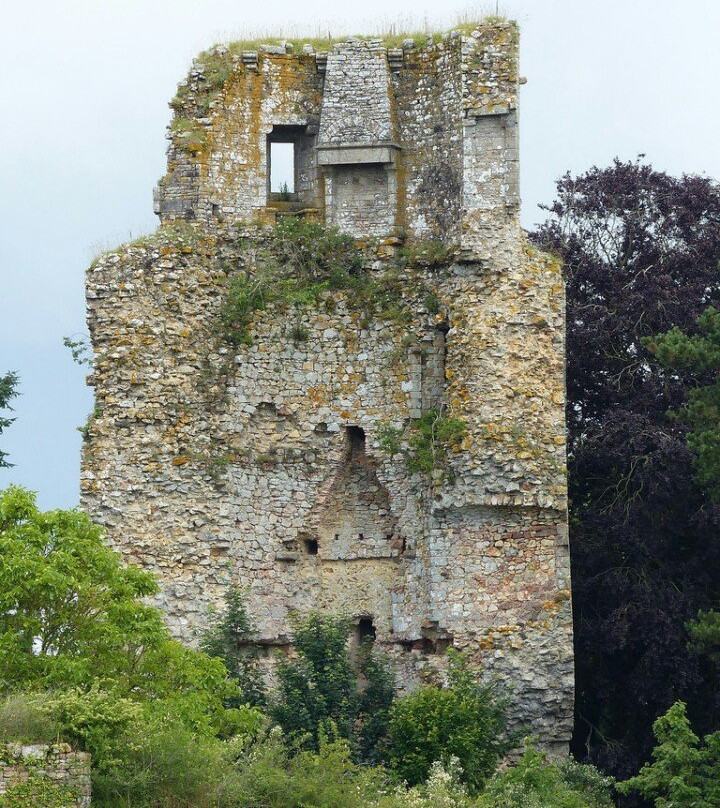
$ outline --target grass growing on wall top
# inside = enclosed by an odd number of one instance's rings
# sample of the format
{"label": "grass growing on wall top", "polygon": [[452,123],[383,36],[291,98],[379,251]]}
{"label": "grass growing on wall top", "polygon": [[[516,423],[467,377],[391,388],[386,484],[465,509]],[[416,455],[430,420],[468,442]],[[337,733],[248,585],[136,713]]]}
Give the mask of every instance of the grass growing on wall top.
{"label": "grass growing on wall top", "polygon": [[[455,24],[446,28],[419,24],[412,20],[396,23],[389,23],[370,33],[360,35],[347,32],[333,33],[330,26],[318,26],[313,34],[304,36],[296,30],[291,30],[285,35],[251,35],[215,45],[200,53],[193,63],[193,70],[201,70],[202,76],[195,89],[192,99],[197,108],[192,115],[196,117],[203,117],[209,113],[211,103],[221,92],[233,70],[245,51],[260,51],[266,46],[284,48],[288,53],[301,54],[304,46],[308,45],[318,52],[327,51],[352,37],[370,41],[379,41],[387,48],[399,48],[409,39],[415,48],[422,48],[442,42],[456,32],[463,35],[469,35],[479,27],[505,24],[509,22],[505,17],[495,14],[481,14],[470,19],[467,14],[459,18]],[[177,93],[169,104],[177,113],[187,113],[191,98],[190,77],[178,86]]]}

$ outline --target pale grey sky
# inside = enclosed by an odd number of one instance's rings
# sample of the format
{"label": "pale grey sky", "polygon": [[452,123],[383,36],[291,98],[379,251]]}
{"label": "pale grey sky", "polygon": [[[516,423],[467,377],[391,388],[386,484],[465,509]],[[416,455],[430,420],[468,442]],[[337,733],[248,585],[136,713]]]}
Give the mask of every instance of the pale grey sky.
{"label": "pale grey sky", "polygon": [[[473,7],[462,0],[370,0],[349,4],[319,0],[292,3],[285,0],[28,0],[4,3],[0,33],[0,371],[19,371],[21,397],[15,401],[17,421],[0,439],[17,466],[0,472],[0,488],[14,481],[38,491],[42,507],[67,507],[78,503],[80,435],[76,430],[93,405],[81,369],[73,364],[61,337],[84,332],[84,271],[95,252],[155,228],[151,190],[165,168],[165,127],[171,115],[167,105],[195,53],[217,41],[251,33],[358,33],[412,17],[422,28],[426,22],[445,28]],[[521,73],[529,78],[521,94],[521,166],[524,225],[530,226],[542,218],[536,204],[553,199],[554,179],[567,170],[574,172],[645,153],[655,166],[672,173],[697,172],[720,178],[719,0],[500,0],[500,10],[521,22]],[[476,5],[480,12],[494,11],[495,2]]]}

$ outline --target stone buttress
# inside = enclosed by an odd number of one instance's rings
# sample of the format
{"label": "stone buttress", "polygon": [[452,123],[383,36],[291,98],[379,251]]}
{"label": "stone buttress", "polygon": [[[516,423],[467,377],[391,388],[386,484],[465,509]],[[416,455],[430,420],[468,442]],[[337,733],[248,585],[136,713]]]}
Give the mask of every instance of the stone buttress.
{"label": "stone buttress", "polygon": [[[393,658],[404,689],[443,669],[446,648],[460,648],[512,690],[513,721],[559,749],[570,737],[574,688],[566,507],[564,399],[564,293],[560,265],[526,245],[518,220],[517,89],[517,29],[513,23],[493,22],[425,44],[388,48],[380,41],[352,39],[324,53],[271,46],[254,50],[218,48],[199,57],[174,101],[167,172],[154,197],[162,225],[155,235],[102,257],[88,270],[88,318],[94,349],[95,412],[89,422],[83,460],[83,503],[128,561],[154,571],[162,584],[158,601],[175,635],[192,641],[231,585],[241,587],[268,664],[291,646],[291,615],[315,609],[349,615],[356,623],[356,640],[369,636]],[[329,291],[320,303],[291,309],[271,305],[253,314],[250,343],[233,347],[218,336],[217,322],[229,275],[254,272],[265,227],[285,216],[301,216],[332,224],[363,241],[366,273],[393,278],[412,317],[401,324],[360,310],[350,295]],[[389,454],[382,435],[401,432],[431,412],[462,420],[466,431],[440,470],[410,471],[404,453]]]}

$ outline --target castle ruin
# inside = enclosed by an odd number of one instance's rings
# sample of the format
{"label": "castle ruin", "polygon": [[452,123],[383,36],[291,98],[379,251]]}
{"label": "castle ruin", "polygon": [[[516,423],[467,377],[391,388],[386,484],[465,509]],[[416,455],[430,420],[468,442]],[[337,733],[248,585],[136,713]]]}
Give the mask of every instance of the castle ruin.
{"label": "castle ruin", "polygon": [[[292,615],[314,609],[351,616],[358,640],[369,636],[393,658],[401,686],[409,689],[443,667],[444,651],[454,645],[512,689],[513,721],[557,749],[568,743],[572,720],[573,664],[567,521],[564,404],[564,294],[560,263],[527,245],[519,224],[517,107],[518,39],[515,23],[491,20],[423,42],[352,39],[327,46],[218,47],[198,57],[174,101],[167,170],[155,193],[159,232],[99,258],[87,273],[88,320],[96,359],[91,374],[97,404],[85,435],[81,502],[128,561],[155,572],[162,586],[158,601],[174,634],[191,642],[230,586],[240,586],[267,660],[290,649]],[[289,307],[273,301],[253,312],[247,339],[235,345],[224,339],[217,326],[229,278],[254,276],[265,233],[289,216],[324,222],[357,239],[365,273],[381,283],[389,277],[408,315],[401,322],[359,306],[352,294],[328,288],[317,300]],[[432,428],[451,421],[462,426],[445,446]],[[409,462],[423,439],[436,465]]]}

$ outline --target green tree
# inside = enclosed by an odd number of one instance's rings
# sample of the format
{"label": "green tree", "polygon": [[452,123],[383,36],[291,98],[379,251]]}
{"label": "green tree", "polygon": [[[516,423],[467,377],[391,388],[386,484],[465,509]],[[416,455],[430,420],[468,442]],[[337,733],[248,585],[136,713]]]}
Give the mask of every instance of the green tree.
{"label": "green tree", "polygon": [[636,776],[616,785],[622,795],[637,790],[643,797],[654,800],[656,808],[718,808],[720,804],[720,731],[706,736],[703,743],[691,729],[684,702],[678,701],[662,716],[655,721],[652,728],[657,743],[652,754],[653,762],[644,766]]}
{"label": "green tree", "polygon": [[352,735],[353,723],[359,707],[357,675],[353,669],[347,649],[347,642],[351,628],[351,623],[343,618],[312,613],[296,623],[293,634],[296,658],[281,661],[277,670],[278,690],[271,706],[271,714],[289,737],[299,738],[306,734],[312,746],[318,748],[320,731],[329,731],[331,721],[341,737],[348,738]]}
{"label": "green tree", "polygon": [[150,574],[121,564],[119,555],[103,544],[101,530],[84,514],[75,510],[38,511],[33,493],[13,486],[0,494],[0,658],[0,692],[21,689],[86,688],[94,683],[135,699],[174,700],[177,710],[195,724],[222,719],[223,699],[234,691],[222,662],[185,647],[170,638],[159,611],[142,600],[155,592],[157,585]]}
{"label": "green tree", "polygon": [[689,622],[687,626],[691,639],[691,648],[699,654],[706,654],[716,662],[720,662],[720,612],[711,610],[706,612],[700,611],[695,619]]}
{"label": "green tree", "polygon": [[200,637],[200,648],[210,656],[221,659],[232,677],[237,682],[240,692],[228,706],[247,704],[264,707],[266,700],[265,688],[257,666],[257,649],[251,644],[254,634],[246,609],[242,592],[233,586],[226,592],[224,612],[216,618],[213,625]]}
{"label": "green tree", "polygon": [[389,760],[395,771],[412,786],[428,778],[433,763],[439,762],[447,768],[453,758],[457,759],[462,769],[462,779],[472,790],[477,791],[492,773],[501,757],[510,749],[513,741],[506,732],[505,701],[499,697],[492,686],[481,682],[462,656],[451,651],[447,687],[424,686],[395,702],[390,711],[389,738]]}
{"label": "green tree", "polygon": [[394,695],[394,679],[385,660],[368,646],[360,649],[358,670],[354,666],[347,647],[352,623],[344,618],[311,613],[297,622],[293,635],[296,657],[284,660],[277,666],[278,687],[270,706],[270,713],[289,738],[310,748],[318,749],[322,735],[339,736],[350,741],[355,755],[366,761],[376,761],[386,734],[389,711]]}
{"label": "green tree", "polygon": [[709,306],[696,320],[694,333],[689,335],[676,327],[661,335],[645,340],[645,344],[665,368],[674,373],[689,375],[689,381],[696,384],[688,392],[688,401],[677,412],[677,416],[688,425],[687,444],[696,457],[697,480],[704,487],[715,502],[720,502],[720,311]]}
{"label": "green tree", "polygon": [[[13,409],[9,405],[9,401],[13,398],[18,395],[17,389],[18,375],[12,371],[0,377],[0,411]],[[0,435],[9,426],[13,423],[14,419],[0,416]],[[0,449],[0,468],[12,466],[7,460],[7,454]]]}

